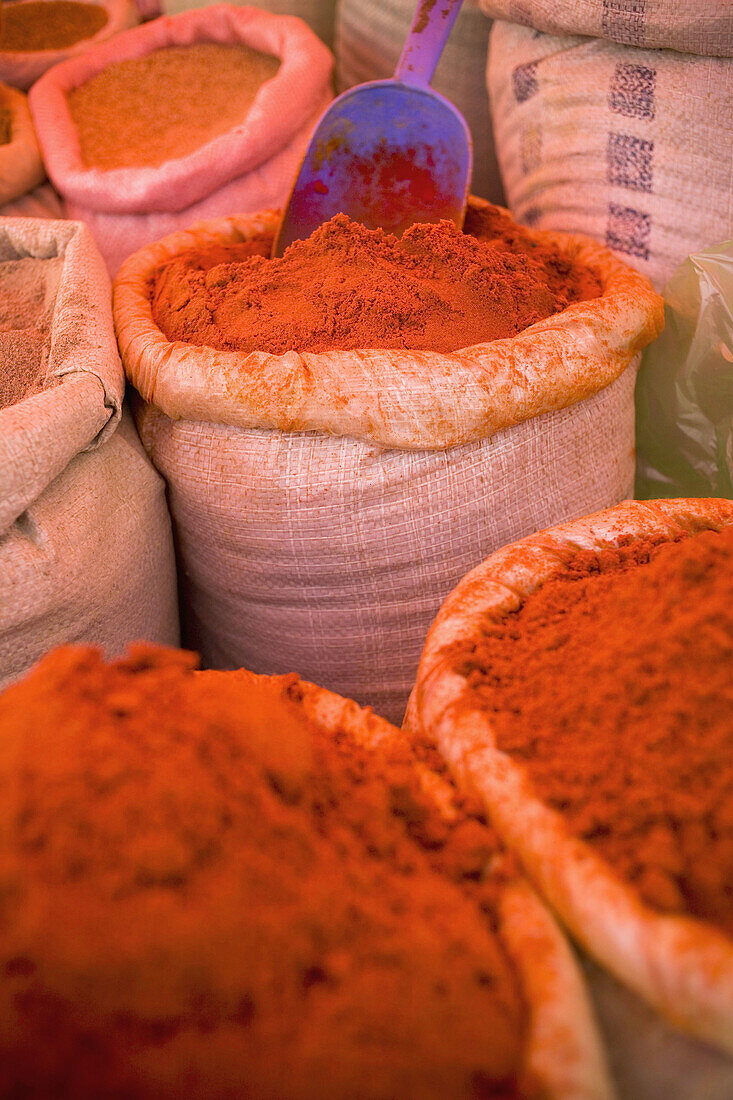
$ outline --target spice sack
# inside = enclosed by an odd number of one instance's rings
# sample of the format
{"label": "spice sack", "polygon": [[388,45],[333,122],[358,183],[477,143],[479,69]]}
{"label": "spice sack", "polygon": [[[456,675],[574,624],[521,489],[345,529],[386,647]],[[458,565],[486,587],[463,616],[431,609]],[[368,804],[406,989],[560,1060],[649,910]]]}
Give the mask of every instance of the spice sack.
{"label": "spice sack", "polygon": [[27,89],[49,69],[67,59],[80,55],[91,47],[138,23],[138,11],[133,0],[95,0],[91,3],[74,0],[15,0],[12,4],[4,4],[2,30],[0,34],[0,79],[18,88]]}
{"label": "spice sack", "polygon": [[33,189],[44,180],[45,174],[26,97],[23,93],[0,83],[0,207],[17,199]]}
{"label": "spice sack", "polygon": [[[331,99],[332,55],[300,19],[270,15],[255,8],[217,5],[152,21],[53,69],[31,90],[31,108],[49,176],[66,202],[68,216],[87,222],[112,274],[126,257],[145,244],[201,218],[230,213],[246,213],[284,203],[314,124]],[[194,99],[188,94],[192,85],[198,89]]]}
{"label": "spice sack", "polygon": [[[633,485],[633,389],[639,350],[659,329],[662,305],[646,281],[593,243],[558,235],[551,239],[570,256],[594,262],[601,281],[602,295],[532,325],[516,336],[451,353],[363,348],[316,352],[227,351],[169,339],[153,318],[151,286],[160,267],[192,252],[260,244],[266,253],[279,217],[269,212],[255,217],[212,220],[151,246],[129,259],[115,282],[115,322],[126,372],[145,401],[138,416],[142,440],[155,465],[166,478],[182,567],[189,645],[201,652],[207,665],[277,672],[294,670],[393,719],[402,716],[427,627],[445,595],[464,573],[494,549],[522,533],[629,495]],[[342,264],[334,262],[333,280],[345,279]],[[471,208],[479,214],[489,206],[476,200]]]}
{"label": "spice sack", "polygon": [[[686,256],[733,237],[733,161],[729,149],[733,123],[733,58],[715,55],[716,51],[733,53],[732,38],[721,30],[716,37],[698,43],[710,53],[637,48],[631,11],[645,5],[624,5],[616,21],[627,26],[626,46],[601,38],[579,37],[586,23],[578,23],[576,37],[556,37],[525,27],[497,21],[492,28],[487,76],[496,144],[508,204],[517,219],[534,227],[585,233],[599,240],[661,288]],[[709,5],[721,12],[718,26],[723,27],[722,5]],[[683,40],[693,47],[689,34]]]}
{"label": "spice sack", "polygon": [[64,642],[88,641],[101,644],[113,655],[139,637],[175,645],[178,635],[176,585],[170,526],[162,483],[144,454],[129,413],[122,413],[124,379],[112,329],[109,279],[87,230],[77,223],[7,217],[0,225],[0,686],[14,680],[51,647]]}

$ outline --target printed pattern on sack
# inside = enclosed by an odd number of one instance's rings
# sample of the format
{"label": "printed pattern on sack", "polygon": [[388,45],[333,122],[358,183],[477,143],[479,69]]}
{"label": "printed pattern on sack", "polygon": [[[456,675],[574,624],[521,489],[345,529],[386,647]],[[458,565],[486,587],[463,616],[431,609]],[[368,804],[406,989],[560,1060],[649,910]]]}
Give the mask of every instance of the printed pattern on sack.
{"label": "printed pattern on sack", "polygon": [[646,0],[603,0],[602,11],[602,34],[615,42],[628,45],[641,46],[644,42],[646,6]]}
{"label": "printed pattern on sack", "polygon": [[632,190],[652,192],[652,162],[654,143],[629,134],[609,132],[607,144],[607,166],[609,183],[616,184]]}
{"label": "printed pattern on sack", "polygon": [[611,111],[626,117],[653,120],[655,115],[655,100],[656,70],[641,65],[621,63],[616,66],[611,82],[609,96],[609,107]]}
{"label": "printed pattern on sack", "polygon": [[606,236],[607,247],[645,260],[649,260],[649,246],[651,231],[651,216],[644,212],[614,203],[609,203]]}
{"label": "printed pattern on sack", "polygon": [[536,73],[538,62],[534,61],[516,66],[513,70],[511,78],[514,97],[517,103],[523,103],[536,94],[538,90],[538,83]]}
{"label": "printed pattern on sack", "polygon": [[521,157],[523,170],[526,174],[540,167],[542,156],[542,129],[533,123],[522,130],[521,141]]}

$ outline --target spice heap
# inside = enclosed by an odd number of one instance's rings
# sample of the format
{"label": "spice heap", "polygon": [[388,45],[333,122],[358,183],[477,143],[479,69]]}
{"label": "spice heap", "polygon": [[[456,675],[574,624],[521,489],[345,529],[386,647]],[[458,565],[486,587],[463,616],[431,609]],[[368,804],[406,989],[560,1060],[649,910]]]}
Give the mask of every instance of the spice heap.
{"label": "spice heap", "polygon": [[540,798],[561,813],[571,831],[594,847],[657,910],[703,918],[733,936],[733,527],[720,532],[705,532],[671,542],[627,540],[616,549],[577,552],[562,570],[527,599],[520,611],[499,622],[487,622],[477,643],[457,643],[449,652],[455,668],[468,678],[468,701],[489,714],[499,748],[516,758],[527,771]]}
{"label": "spice heap", "polygon": [[29,52],[64,49],[97,34],[108,22],[107,12],[100,4],[76,2],[72,0],[47,0],[43,2],[34,2],[11,2],[3,6],[2,26],[0,32],[0,51],[11,52]]}
{"label": "spice heap", "polygon": [[339,214],[304,241],[296,241],[279,259],[267,260],[267,244],[260,243],[260,254],[244,260],[233,254],[229,261],[203,253],[187,253],[160,267],[153,290],[153,317],[168,339],[227,350],[262,351],[279,354],[292,350],[313,352],[360,348],[418,349],[445,352],[514,335],[576,301],[599,296],[602,287],[597,273],[571,262],[552,244],[541,244],[499,212],[468,218],[465,233],[449,222],[414,225],[399,239],[380,230],[370,230]]}
{"label": "spice heap", "polygon": [[442,769],[430,745],[360,749],[347,732],[328,734],[307,720],[299,703],[304,688],[293,675],[264,683],[244,673],[192,673],[192,655],[137,645],[127,658],[106,667],[93,649],[59,649],[0,699],[0,859],[3,869],[3,933],[0,948],[0,1044],[4,1076],[13,1095],[50,1095],[49,1083],[63,1082],[64,1095],[104,1095],[289,1098],[516,1098],[526,1013],[510,964],[491,923],[499,877],[486,871],[499,852],[497,840],[475,809],[454,791],[447,806],[429,794]]}
{"label": "spice heap", "polygon": [[42,385],[47,359],[51,323],[63,261],[58,257],[46,260],[27,257],[21,259],[0,262],[0,409],[17,403]]}
{"label": "spice heap", "polygon": [[82,161],[87,167],[106,170],[126,167],[155,166],[186,155],[243,122],[262,84],[276,75],[281,61],[244,45],[200,43],[188,46],[163,48],[137,59],[118,61],[67,94],[68,104],[79,138]]}

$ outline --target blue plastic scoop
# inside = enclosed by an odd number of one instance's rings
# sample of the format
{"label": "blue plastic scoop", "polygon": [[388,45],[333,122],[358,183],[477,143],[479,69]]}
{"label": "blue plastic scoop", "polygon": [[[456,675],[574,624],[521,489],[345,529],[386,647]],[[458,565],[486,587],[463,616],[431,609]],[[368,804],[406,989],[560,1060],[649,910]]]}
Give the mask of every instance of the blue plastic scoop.
{"label": "blue plastic scoop", "polygon": [[341,211],[369,228],[381,228],[399,235],[412,224],[447,219],[462,226],[472,166],[472,143],[467,124],[455,106],[428,86],[463,0],[421,0],[393,78],[356,86],[337,98],[322,116],[308,147],[289,200],[271,256],[280,256],[293,241],[306,238],[319,226]]}

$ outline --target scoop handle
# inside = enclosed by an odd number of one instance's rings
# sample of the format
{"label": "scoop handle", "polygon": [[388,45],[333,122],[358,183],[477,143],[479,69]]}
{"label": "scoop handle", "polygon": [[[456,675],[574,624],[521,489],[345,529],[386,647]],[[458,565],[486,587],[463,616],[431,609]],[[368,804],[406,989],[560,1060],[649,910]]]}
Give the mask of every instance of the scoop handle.
{"label": "scoop handle", "polygon": [[452,27],[462,4],[462,0],[418,0],[418,6],[404,47],[395,70],[395,79],[407,84],[422,87],[429,85]]}

